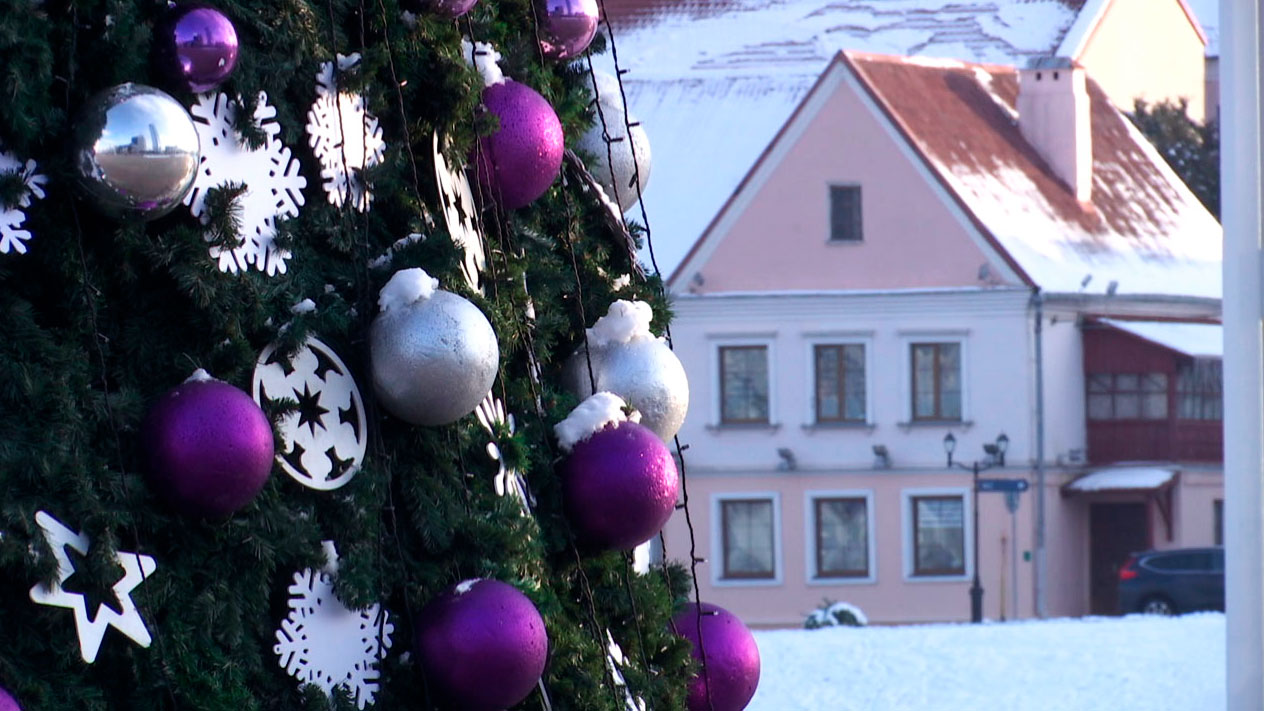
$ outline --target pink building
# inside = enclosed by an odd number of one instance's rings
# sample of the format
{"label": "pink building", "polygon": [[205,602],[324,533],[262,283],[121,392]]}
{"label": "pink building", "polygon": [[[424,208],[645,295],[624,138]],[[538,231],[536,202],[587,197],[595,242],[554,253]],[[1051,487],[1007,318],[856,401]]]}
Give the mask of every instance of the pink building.
{"label": "pink building", "polygon": [[[969,619],[971,578],[982,579],[984,614],[993,619],[1112,611],[1115,568],[1131,550],[1216,543],[1222,484],[1219,443],[1221,229],[1080,65],[1065,59],[1036,60],[1026,68],[846,52],[834,56],[716,210],[672,274],[675,347],[691,378],[691,410],[682,430],[703,597],[732,610],[754,625],[797,625],[824,597],[858,604],[875,623]],[[1024,480],[1031,489],[1018,495],[973,492],[969,465],[979,462],[985,479]],[[679,514],[666,528],[666,556],[687,558],[690,534]],[[725,98],[701,92],[676,109],[679,115],[732,110]],[[680,229],[684,217],[671,215],[667,230]],[[710,164],[694,169],[701,182]]]}

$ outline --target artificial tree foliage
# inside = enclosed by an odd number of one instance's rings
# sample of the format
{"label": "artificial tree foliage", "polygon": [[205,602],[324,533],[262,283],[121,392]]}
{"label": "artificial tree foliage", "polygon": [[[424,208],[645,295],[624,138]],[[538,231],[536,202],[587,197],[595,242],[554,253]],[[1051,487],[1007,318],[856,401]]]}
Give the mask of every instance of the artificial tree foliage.
{"label": "artificial tree foliage", "polygon": [[[213,0],[235,25],[242,47],[236,70],[219,90],[241,97],[248,117],[258,92],[265,91],[309,185],[301,215],[282,223],[278,240],[292,252],[286,274],[221,273],[209,255],[205,233],[233,234],[235,189],[214,191],[209,228],[183,208],[148,224],[107,220],[76,188],[71,156],[74,115],[93,93],[127,81],[158,86],[189,107],[196,97],[170,84],[152,62],[154,30],[169,6],[160,0],[0,0],[0,146],[38,164],[48,179],[46,198],[27,208],[28,254],[0,254],[0,637],[0,683],[29,711],[160,710],[235,711],[355,708],[349,699],[302,688],[279,666],[273,648],[294,572],[324,565],[321,541],[334,540],[341,555],[336,590],[348,606],[384,605],[396,624],[395,644],[381,664],[380,709],[438,709],[410,655],[412,616],[437,591],[470,577],[494,577],[517,586],[534,601],[547,623],[551,653],[543,684],[554,710],[624,709],[606,662],[607,630],[624,649],[629,688],[655,710],[682,708],[690,665],[687,645],[671,634],[669,620],[689,589],[688,571],[674,566],[637,575],[623,552],[592,555],[570,533],[562,509],[552,428],[576,402],[556,386],[561,363],[583,342],[584,330],[617,298],[650,300],[661,329],[668,315],[659,280],[637,277],[635,259],[595,196],[569,168],[533,206],[510,212],[480,200],[488,259],[481,292],[468,288],[461,275],[462,254],[445,230],[430,157],[434,132],[447,138],[451,163],[463,163],[495,122],[478,114],[481,80],[460,56],[462,36],[496,46],[504,73],[535,88],[555,107],[568,136],[577,136],[593,122],[585,67],[548,64],[540,55],[529,1],[485,0],[458,21],[394,0]],[[141,424],[152,402],[199,367],[247,392],[259,352],[273,342],[292,353],[310,333],[332,346],[350,367],[367,402],[370,438],[366,463],[349,485],[329,493],[304,488],[277,468],[254,502],[225,520],[198,520],[178,515],[157,498],[146,482]],[[368,374],[368,331],[378,291],[395,270],[419,266],[483,309],[499,336],[502,365],[493,392],[515,416],[515,432],[501,423],[495,436],[502,459],[525,474],[536,501],[531,515],[492,486],[499,465],[485,452],[490,437],[472,415],[442,428],[408,426],[376,406]],[[341,87],[359,92],[383,125],[386,159],[367,173],[374,197],[368,213],[329,206],[303,130],[320,63],[355,52],[362,63],[339,77]],[[34,520],[43,509],[93,540],[70,583],[90,601],[111,603],[119,549],[154,556],[159,568],[132,594],[154,639],[146,649],[109,630],[95,664],[82,662],[70,612],[31,603],[31,585],[55,580],[56,563]],[[249,141],[260,141],[258,127],[241,120],[236,128]],[[541,692],[534,692],[518,708],[545,708]],[[8,208],[18,188],[8,181],[0,192]],[[295,313],[291,307],[307,298],[316,310]],[[370,266],[390,252],[389,268]],[[423,236],[391,251],[410,233]]]}

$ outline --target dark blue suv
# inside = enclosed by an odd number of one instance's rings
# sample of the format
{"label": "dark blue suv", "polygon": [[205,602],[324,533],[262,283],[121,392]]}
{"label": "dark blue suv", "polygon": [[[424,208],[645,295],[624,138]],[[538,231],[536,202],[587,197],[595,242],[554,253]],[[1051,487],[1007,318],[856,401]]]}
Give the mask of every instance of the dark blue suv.
{"label": "dark blue suv", "polygon": [[1206,547],[1143,552],[1131,555],[1120,568],[1118,586],[1120,612],[1124,614],[1137,612],[1151,614],[1175,615],[1198,610],[1224,610],[1224,550],[1220,547]]}

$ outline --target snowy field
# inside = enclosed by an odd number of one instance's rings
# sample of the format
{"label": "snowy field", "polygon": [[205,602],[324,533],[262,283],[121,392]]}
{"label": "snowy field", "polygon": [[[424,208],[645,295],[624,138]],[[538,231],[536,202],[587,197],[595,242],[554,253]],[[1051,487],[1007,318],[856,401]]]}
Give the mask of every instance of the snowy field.
{"label": "snowy field", "polygon": [[1173,618],[1140,617],[1067,619],[1007,623],[764,631],[755,632],[762,660],[761,682],[747,711],[970,711],[976,709],[1015,711],[1220,711],[1225,706],[1225,617],[1217,612]]}

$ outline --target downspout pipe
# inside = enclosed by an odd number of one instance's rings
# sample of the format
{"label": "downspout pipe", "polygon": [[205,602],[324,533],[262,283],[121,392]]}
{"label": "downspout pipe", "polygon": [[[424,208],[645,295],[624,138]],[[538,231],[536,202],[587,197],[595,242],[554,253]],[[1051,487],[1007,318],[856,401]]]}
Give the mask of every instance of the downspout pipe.
{"label": "downspout pipe", "polygon": [[1035,367],[1035,462],[1034,466],[1036,478],[1035,544],[1034,593],[1035,612],[1038,618],[1047,618],[1047,597],[1046,593],[1047,579],[1046,536],[1045,428],[1043,354],[1043,313],[1044,297],[1039,287],[1034,287],[1030,302],[1034,314],[1033,327]]}

